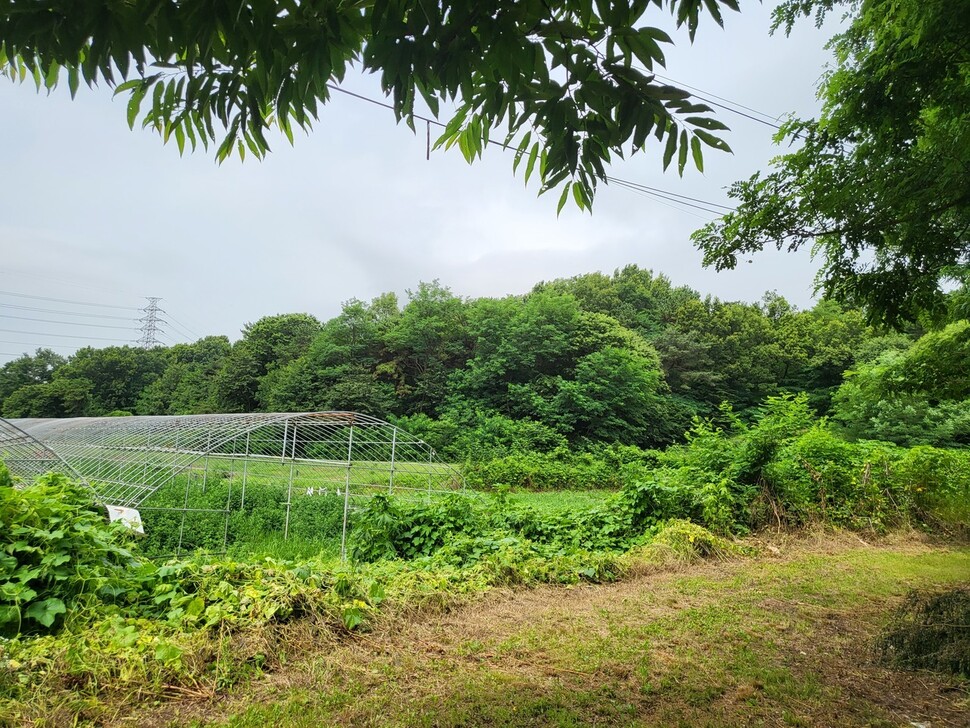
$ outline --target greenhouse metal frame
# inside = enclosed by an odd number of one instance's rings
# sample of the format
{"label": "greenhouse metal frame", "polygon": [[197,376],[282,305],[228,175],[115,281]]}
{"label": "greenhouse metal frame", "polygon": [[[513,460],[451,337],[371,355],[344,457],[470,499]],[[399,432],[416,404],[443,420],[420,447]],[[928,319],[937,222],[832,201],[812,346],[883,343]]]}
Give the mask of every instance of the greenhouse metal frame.
{"label": "greenhouse metal frame", "polygon": [[[281,527],[284,540],[289,536],[292,508],[298,499],[321,495],[342,497],[341,555],[345,558],[349,516],[356,500],[379,494],[432,498],[433,494],[465,489],[462,477],[452,466],[439,460],[433,448],[394,425],[360,413],[335,411],[306,413],[265,413],[0,420],[0,457],[14,475],[27,481],[54,469],[90,487],[99,502],[111,511],[112,507],[181,513],[176,553],[183,552],[187,513],[221,514],[225,519],[223,549],[228,538],[230,512],[245,507],[247,486],[285,487],[285,516]],[[196,495],[217,482],[227,491],[224,507],[199,507],[193,502]],[[171,500],[173,488],[179,488],[181,504],[155,504],[161,491]]]}

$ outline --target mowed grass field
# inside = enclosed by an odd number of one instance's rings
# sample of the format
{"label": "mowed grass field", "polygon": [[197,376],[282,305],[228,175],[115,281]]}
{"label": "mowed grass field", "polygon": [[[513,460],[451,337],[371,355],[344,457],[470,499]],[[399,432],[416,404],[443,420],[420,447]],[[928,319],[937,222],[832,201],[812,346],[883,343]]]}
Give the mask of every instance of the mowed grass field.
{"label": "mowed grass field", "polygon": [[237,728],[346,725],[439,726],[857,726],[970,726],[970,695],[967,683],[930,674],[892,671],[880,665],[872,643],[910,588],[941,588],[970,581],[970,548],[941,545],[911,533],[871,543],[849,533],[804,533],[750,541],[758,556],[666,567],[631,564],[630,574],[617,584],[493,592],[478,601],[449,613],[424,612],[389,616],[370,633],[312,645],[279,672],[265,676],[214,702],[202,696],[132,716],[118,716],[117,725],[226,726]]}

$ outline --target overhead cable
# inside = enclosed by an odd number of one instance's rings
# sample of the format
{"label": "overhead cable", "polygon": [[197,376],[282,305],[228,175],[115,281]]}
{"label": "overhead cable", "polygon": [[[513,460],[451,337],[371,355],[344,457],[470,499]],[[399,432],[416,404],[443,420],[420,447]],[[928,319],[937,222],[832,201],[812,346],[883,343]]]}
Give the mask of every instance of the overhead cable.
{"label": "overhead cable", "polygon": [[[776,117],[715,95],[681,82],[645,69],[639,69],[646,73],[649,73],[657,77],[671,82],[681,87],[694,90],[692,96],[709,104],[761,124],[777,130],[781,129]],[[735,106],[767,118],[761,118],[737,109]],[[712,99],[719,99],[727,103],[720,103]]]}
{"label": "overhead cable", "polygon": [[25,306],[0,302],[0,310],[5,309],[12,309],[21,311],[25,311],[91,318],[116,320],[127,321],[135,321],[135,319],[129,316],[121,316],[98,313],[67,311],[59,309],[52,309],[40,307]]}
{"label": "overhead cable", "polygon": [[78,336],[63,334],[59,334],[40,332],[33,332],[0,328],[0,332],[20,334],[28,336],[47,337],[66,338],[88,340],[104,341],[123,342],[129,344],[133,343],[131,339],[121,339],[100,337]]}
{"label": "overhead cable", "polygon": [[[657,199],[660,195],[670,195],[664,198],[671,202],[697,208],[714,215],[719,218],[723,213],[678,200],[671,197],[682,198],[713,207],[719,207],[731,212],[734,208],[689,197],[657,188],[652,188],[615,177],[607,176],[606,181],[614,183],[638,191],[649,197],[654,193],[653,198]],[[384,108],[396,111],[395,107],[391,104],[374,99],[355,92],[350,91],[333,84],[326,84],[330,89]],[[412,114],[413,118],[445,128],[445,124],[436,119],[417,114]],[[505,150],[517,149],[513,146],[496,140],[488,139],[486,143],[501,147]]]}
{"label": "overhead cable", "polygon": [[2,314],[0,319],[13,319],[30,321],[47,323],[60,324],[71,326],[78,326],[102,328],[117,329],[133,331],[138,331],[132,326],[123,326],[102,324],[98,324],[82,322],[60,321],[48,319],[43,319]]}
{"label": "overhead cable", "polygon": [[[643,191],[677,198],[702,205],[708,207],[719,208],[730,212],[735,210],[735,208],[717,203],[714,203],[690,196],[671,192],[662,189],[636,183],[609,176],[606,176],[607,181],[616,183],[639,189]],[[715,213],[720,215],[721,213]]]}
{"label": "overhead cable", "polygon": [[64,299],[5,291],[0,291],[0,295],[12,296],[16,297],[77,305],[127,310],[141,310],[136,307],[126,306],[122,306],[107,304]]}

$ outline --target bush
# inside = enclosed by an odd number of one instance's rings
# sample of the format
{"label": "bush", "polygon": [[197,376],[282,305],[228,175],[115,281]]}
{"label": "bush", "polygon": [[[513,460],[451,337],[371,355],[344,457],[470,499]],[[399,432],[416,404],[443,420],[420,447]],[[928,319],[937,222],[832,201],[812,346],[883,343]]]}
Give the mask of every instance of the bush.
{"label": "bush", "polygon": [[801,525],[817,519],[855,528],[882,528],[905,519],[909,513],[911,500],[906,490],[892,476],[899,449],[878,443],[849,443],[836,436],[823,425],[818,425],[783,447],[776,458],[765,470],[768,491],[783,522]]}
{"label": "bush", "polygon": [[576,453],[560,448],[550,453],[526,452],[518,453],[488,461],[465,464],[464,473],[467,483],[474,487],[483,487],[498,483],[521,489],[541,491],[575,489],[616,489],[646,470],[641,460],[632,460],[619,466],[615,458],[609,461],[589,453]]}
{"label": "bush", "polygon": [[946,525],[966,528],[970,521],[970,450],[954,450],[919,446],[901,452],[893,465],[893,479],[898,492],[906,493],[913,503],[919,517]]}
{"label": "bush", "polygon": [[61,476],[49,474],[27,488],[0,487],[0,634],[10,635],[25,632],[45,632],[59,629],[71,613],[93,600],[112,601],[123,599],[129,588],[131,570],[136,567],[135,559],[126,547],[125,527],[107,523],[106,513],[93,505],[89,491],[73,484]]}

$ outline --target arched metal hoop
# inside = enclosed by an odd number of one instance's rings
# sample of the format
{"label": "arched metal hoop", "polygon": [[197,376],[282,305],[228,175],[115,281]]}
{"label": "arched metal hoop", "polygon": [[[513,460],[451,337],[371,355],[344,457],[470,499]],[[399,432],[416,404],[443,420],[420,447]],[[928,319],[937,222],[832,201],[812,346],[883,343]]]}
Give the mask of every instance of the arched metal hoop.
{"label": "arched metal hoop", "polygon": [[0,459],[17,480],[28,483],[37,477],[52,471],[60,472],[85,485],[89,485],[84,477],[54,451],[42,442],[10,421],[0,418]]}

